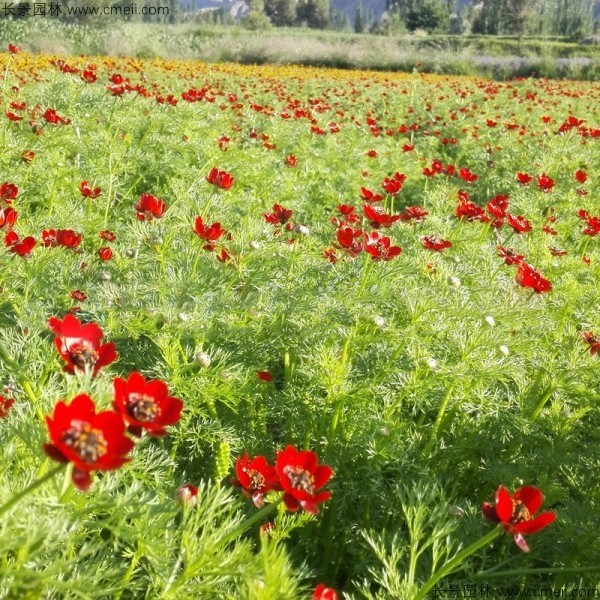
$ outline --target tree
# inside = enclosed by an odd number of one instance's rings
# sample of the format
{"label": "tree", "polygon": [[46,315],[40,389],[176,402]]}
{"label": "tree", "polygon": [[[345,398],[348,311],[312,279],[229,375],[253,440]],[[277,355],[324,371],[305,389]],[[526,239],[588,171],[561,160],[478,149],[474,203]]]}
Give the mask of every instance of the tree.
{"label": "tree", "polygon": [[297,10],[296,12],[298,20],[301,23],[311,28],[320,29],[326,29],[329,24],[329,0],[300,0],[297,6]]}
{"label": "tree", "polygon": [[357,33],[363,33],[366,28],[366,22],[363,5],[360,1],[356,8],[354,26],[354,31]]}
{"label": "tree", "polygon": [[296,19],[296,9],[295,0],[264,0],[264,11],[274,25],[278,27],[287,26],[294,26]]}
{"label": "tree", "polygon": [[410,31],[414,31],[418,29],[423,29],[430,33],[436,30],[444,29],[447,24],[448,19],[448,15],[443,3],[438,0],[425,0],[418,4],[408,11],[406,15],[406,25]]}

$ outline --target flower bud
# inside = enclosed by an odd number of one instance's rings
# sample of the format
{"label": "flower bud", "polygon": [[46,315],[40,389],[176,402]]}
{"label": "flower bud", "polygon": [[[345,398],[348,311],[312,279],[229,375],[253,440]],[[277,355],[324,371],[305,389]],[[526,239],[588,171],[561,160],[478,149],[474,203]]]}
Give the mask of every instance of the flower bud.
{"label": "flower bud", "polygon": [[260,243],[257,241],[254,240],[250,242],[250,247],[255,250],[259,250],[261,247]]}
{"label": "flower bud", "polygon": [[201,367],[206,369],[206,368],[210,367],[211,363],[211,359],[210,355],[204,352],[198,351],[195,355],[195,359],[196,361]]}
{"label": "flower bud", "polygon": [[495,325],[495,319],[491,316],[489,315],[485,317],[486,324],[487,323],[492,327],[496,326]]}
{"label": "flower bud", "polygon": [[198,499],[198,488],[191,484],[184,484],[177,489],[176,494],[176,499],[181,505],[186,506],[193,508],[197,505]]}
{"label": "flower bud", "polygon": [[376,326],[380,327],[380,328],[385,326],[385,319],[381,316],[377,316],[374,318],[374,322]]}
{"label": "flower bud", "polygon": [[510,353],[509,348],[505,345],[501,345],[499,348],[499,350],[503,355],[508,356]]}
{"label": "flower bud", "polygon": [[309,235],[309,228],[305,225],[299,224],[295,224],[293,228],[293,231],[302,235],[305,236]]}
{"label": "flower bud", "polygon": [[451,286],[457,288],[461,287],[462,283],[460,279],[458,277],[454,276],[449,276],[447,279],[447,283]]}
{"label": "flower bud", "polygon": [[97,275],[97,280],[102,283],[105,282],[109,282],[111,279],[111,275],[109,272],[105,271],[99,271]]}

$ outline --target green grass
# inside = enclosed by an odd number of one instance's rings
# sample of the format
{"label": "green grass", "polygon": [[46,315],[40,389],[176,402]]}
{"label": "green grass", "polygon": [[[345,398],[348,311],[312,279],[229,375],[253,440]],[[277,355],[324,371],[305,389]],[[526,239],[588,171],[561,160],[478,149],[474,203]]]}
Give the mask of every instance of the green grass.
{"label": "green grass", "polygon": [[[505,84],[458,78],[104,58],[65,59],[73,66],[97,65],[97,84],[50,66],[46,57],[21,54],[4,60],[6,99],[27,102],[20,124],[2,119],[0,163],[6,180],[18,185],[16,231],[39,239],[29,260],[0,249],[0,379],[16,402],[0,425],[0,494],[6,500],[54,467],[41,451],[48,436],[44,420],[58,401],[86,391],[105,409],[112,403],[112,380],[135,371],[167,381],[170,393],[184,401],[183,417],[165,439],[143,439],[127,465],[115,472],[96,473],[89,494],[75,491],[67,475],[52,479],[4,514],[0,528],[0,596],[13,598],[307,598],[321,580],[353,598],[415,598],[434,572],[494,528],[481,516],[481,502],[491,500],[497,487],[539,486],[558,521],[530,538],[531,554],[522,554],[507,534],[465,559],[443,585],[493,584],[566,589],[599,586],[598,509],[598,358],[581,339],[581,331],[600,330],[598,239],[583,235],[579,207],[599,215],[597,137],[555,133],[570,114],[597,128],[594,84],[527,80]],[[287,443],[314,450],[335,472],[327,488],[332,494],[317,517],[278,510],[273,541],[260,540],[254,526],[242,535],[239,528],[257,510],[230,482],[237,456],[263,454],[271,460]],[[420,204],[430,213],[423,223],[398,222],[385,231],[404,251],[391,262],[374,262],[365,253],[330,264],[321,254],[335,243],[336,206],[348,202],[362,216],[361,185],[380,192],[380,181],[398,170],[408,176],[392,212]],[[78,303],[78,318],[98,323],[120,356],[95,379],[64,374],[47,324],[49,316],[61,317]],[[510,212],[530,219],[535,229],[527,235],[458,220],[454,213],[460,188],[481,206],[497,194],[510,194]],[[116,72],[164,95],[204,87],[210,100],[166,106],[132,92],[114,98],[106,89],[107,76]],[[515,247],[553,283],[553,291],[541,295],[520,287],[495,250],[499,244]],[[218,241],[235,259],[221,264],[191,229],[198,214],[208,223],[219,221],[233,238]],[[42,246],[41,231],[50,227],[83,232],[82,252]],[[262,217],[276,202],[294,211],[292,222],[308,226],[309,235],[276,230]],[[421,172],[433,159],[469,169],[480,176],[473,185],[441,174],[429,180]],[[153,194],[168,204],[163,219],[138,222],[133,206],[143,192]],[[557,181],[551,194],[516,183],[516,172],[546,173]],[[178,486],[188,482],[201,485],[197,510],[183,510],[173,499]],[[111,261],[98,261],[99,231],[109,228],[117,235]],[[231,190],[219,190],[204,179],[214,166],[236,177]],[[441,255],[422,249],[420,236],[436,234],[454,243]],[[50,106],[72,123],[50,126],[40,115]],[[82,198],[78,188],[83,179],[103,190],[97,199]],[[311,134],[314,123],[329,133],[329,123],[339,123],[340,133]],[[572,174],[584,168],[590,180],[580,187]],[[552,214],[556,238],[541,231]],[[68,295],[79,288],[89,299],[75,303]],[[274,383],[259,381],[257,370],[272,372]],[[36,152],[31,164],[20,160],[24,149]],[[567,256],[553,257],[549,245],[568,250]],[[366,123],[369,115],[381,128],[377,137]],[[197,363],[200,351],[211,356],[209,367]],[[298,167],[286,167],[285,157],[296,154]],[[230,137],[225,151],[216,140]],[[263,132],[275,149],[263,147]]]}

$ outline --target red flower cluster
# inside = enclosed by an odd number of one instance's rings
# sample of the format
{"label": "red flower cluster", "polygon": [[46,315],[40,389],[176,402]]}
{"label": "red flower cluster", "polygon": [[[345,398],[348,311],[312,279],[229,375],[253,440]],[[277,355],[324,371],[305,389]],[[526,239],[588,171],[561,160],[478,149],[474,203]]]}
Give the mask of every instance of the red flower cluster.
{"label": "red flower cluster", "polygon": [[313,593],[311,600],[339,600],[336,591],[332,588],[326,587],[323,583],[317,585]]}
{"label": "red flower cluster", "polygon": [[238,459],[236,466],[237,479],[234,484],[243,488],[244,493],[253,499],[254,503],[259,507],[263,502],[263,495],[269,491],[283,491],[283,501],[290,512],[301,508],[314,515],[319,514],[318,504],[323,502],[330,498],[330,493],[325,491],[318,491],[331,479],[332,471],[329,466],[318,464],[318,458],[314,452],[307,450],[298,450],[290,445],[284,450],[277,453],[275,466],[269,465],[266,457],[260,456],[252,459],[246,454]]}
{"label": "red flower cluster", "polygon": [[386,177],[381,184],[382,188],[390,195],[394,195],[398,194],[401,190],[406,179],[406,175],[396,172],[390,177]]}
{"label": "red flower cluster", "polygon": [[42,238],[45,247],[55,247],[59,246],[67,248],[75,249],[80,245],[82,238],[82,233],[76,233],[72,230],[58,229],[60,230],[49,229],[47,230],[43,230],[42,234]]}
{"label": "red flower cluster", "polygon": [[542,513],[534,517],[534,515],[541,507],[543,498],[539,489],[529,486],[524,486],[518,489],[512,496],[504,486],[498,486],[495,497],[495,504],[484,502],[482,506],[483,515],[491,521],[501,523],[507,532],[514,537],[516,543],[522,551],[529,552],[529,548],[523,536],[534,533],[544,528],[555,520],[555,514],[551,512]]}
{"label": "red flower cluster", "polygon": [[584,228],[582,233],[589,236],[594,237],[600,233],[600,216],[592,216],[587,210],[581,209],[577,213],[580,219],[584,220],[586,223],[586,227]]}

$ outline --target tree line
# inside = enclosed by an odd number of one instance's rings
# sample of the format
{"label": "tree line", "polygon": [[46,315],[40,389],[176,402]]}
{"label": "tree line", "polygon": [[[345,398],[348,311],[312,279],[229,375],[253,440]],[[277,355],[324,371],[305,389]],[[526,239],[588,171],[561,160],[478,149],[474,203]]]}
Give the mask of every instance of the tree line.
{"label": "tree line", "polygon": [[[600,29],[600,0],[470,0],[386,0],[383,15],[375,15],[369,5],[369,0],[338,0],[336,7],[330,0],[245,0],[247,7],[241,14],[233,14],[229,5],[218,8],[200,8],[201,0],[162,0],[137,0],[146,7],[161,7],[163,11],[149,11],[145,14],[121,14],[115,17],[131,20],[167,23],[191,22],[231,25],[239,22],[251,29],[263,29],[269,27],[307,27],[317,29],[353,30],[360,33],[399,34],[421,30],[431,33],[462,34],[563,36],[577,40]],[[127,9],[135,0],[93,0],[93,5]],[[93,18],[88,15],[68,15],[65,9],[57,18],[69,20],[85,20]],[[81,5],[81,0],[61,0],[60,6]],[[10,5],[16,7],[30,3],[19,1]],[[353,7],[353,20],[348,13],[348,6]],[[341,5],[347,6],[345,11],[341,9]]]}

